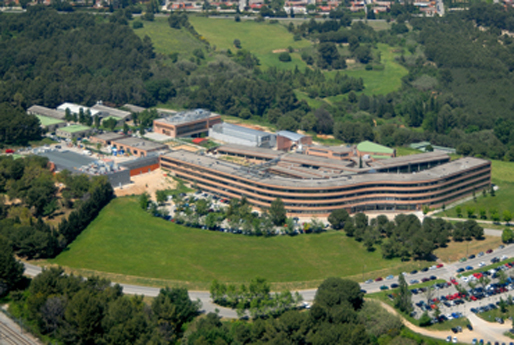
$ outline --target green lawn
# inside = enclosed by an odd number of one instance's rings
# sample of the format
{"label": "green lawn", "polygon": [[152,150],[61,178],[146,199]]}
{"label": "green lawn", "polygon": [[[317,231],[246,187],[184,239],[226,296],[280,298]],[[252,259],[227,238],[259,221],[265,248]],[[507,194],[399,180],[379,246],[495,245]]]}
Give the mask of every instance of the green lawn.
{"label": "green lawn", "polygon": [[168,23],[166,18],[160,17],[156,17],[153,22],[143,21],[144,27],[139,29],[135,29],[134,31],[138,36],[142,38],[146,35],[150,37],[154,46],[156,52],[167,55],[173,53],[179,53],[179,58],[189,57],[195,48],[203,48],[205,52],[205,44],[201,42],[197,39],[185,29],[181,30],[171,28]]}
{"label": "green lawn", "polygon": [[[476,202],[472,200],[460,205],[462,210],[463,216],[467,216],[466,209],[467,207],[471,207],[475,208],[475,215],[477,215],[481,207],[488,211],[493,208],[495,208],[499,211],[501,217],[504,210],[508,210],[514,213],[514,163],[494,160],[492,162],[492,183],[498,185],[499,189],[492,198],[488,193],[486,197],[483,197],[481,191],[477,191],[477,200]],[[446,211],[437,213],[436,216],[440,216],[457,217],[455,207]]]}
{"label": "green lawn", "polygon": [[385,275],[419,267],[419,263],[403,263],[399,260],[382,260],[380,251],[369,253],[353,239],[347,237],[341,232],[330,232],[318,235],[304,235],[296,237],[283,236],[270,238],[237,235],[186,228],[151,216],[139,208],[135,199],[127,198],[119,198],[112,201],[80,236],[62,253],[50,263],[77,268],[149,278],[167,279],[176,281],[195,282],[204,287],[214,279],[226,282],[247,282],[259,275],[271,282],[312,282],[301,286],[316,287],[325,277],[336,276],[353,276],[357,279],[369,277],[364,272],[383,270],[372,274]]}
{"label": "green lawn", "polygon": [[247,21],[237,22],[230,20],[215,19],[197,16],[190,16],[189,20],[199,34],[205,37],[210,44],[218,49],[230,49],[234,54],[237,50],[233,43],[235,39],[240,39],[242,48],[248,50],[257,56],[261,64],[261,68],[265,69],[271,66],[286,69],[291,69],[297,66],[302,70],[307,66],[301,59],[300,54],[296,53],[291,54],[292,61],[285,63],[278,60],[279,54],[272,51],[293,47],[296,50],[308,47],[312,44],[308,40],[294,41],[293,36],[282,24],[270,24],[266,22],[259,23],[254,21]]}

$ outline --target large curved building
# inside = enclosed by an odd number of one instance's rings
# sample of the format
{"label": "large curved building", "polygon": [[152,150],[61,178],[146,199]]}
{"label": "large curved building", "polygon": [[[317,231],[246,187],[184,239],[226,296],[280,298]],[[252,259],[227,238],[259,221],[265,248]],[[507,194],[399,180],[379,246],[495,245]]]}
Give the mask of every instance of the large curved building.
{"label": "large curved building", "polygon": [[[222,146],[213,154],[197,154],[185,151],[175,151],[161,156],[161,167],[172,172],[178,177],[195,184],[203,190],[228,198],[240,198],[245,196],[251,204],[258,208],[269,208],[272,201],[278,198],[282,199],[289,216],[326,216],[336,209],[345,208],[349,213],[372,211],[408,211],[419,210],[424,206],[437,207],[490,187],[491,166],[489,161],[470,157],[451,161],[448,155],[434,152],[387,159],[362,161],[358,159],[344,161],[299,154],[283,153],[279,151],[231,146]],[[219,157],[232,156],[229,161]],[[230,161],[237,161],[242,164],[235,164]]]}

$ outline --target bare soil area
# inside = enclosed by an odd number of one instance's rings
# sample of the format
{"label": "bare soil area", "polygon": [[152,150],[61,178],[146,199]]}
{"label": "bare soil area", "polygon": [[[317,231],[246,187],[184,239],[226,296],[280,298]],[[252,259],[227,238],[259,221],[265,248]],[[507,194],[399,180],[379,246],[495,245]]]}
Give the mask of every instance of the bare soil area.
{"label": "bare soil area", "polygon": [[173,189],[177,187],[177,182],[170,177],[167,176],[167,173],[160,169],[158,169],[148,173],[131,177],[132,184],[126,185],[119,188],[114,189],[115,193],[117,197],[132,195],[138,195],[142,194],[146,191],[155,201],[155,194],[157,190],[169,189]]}

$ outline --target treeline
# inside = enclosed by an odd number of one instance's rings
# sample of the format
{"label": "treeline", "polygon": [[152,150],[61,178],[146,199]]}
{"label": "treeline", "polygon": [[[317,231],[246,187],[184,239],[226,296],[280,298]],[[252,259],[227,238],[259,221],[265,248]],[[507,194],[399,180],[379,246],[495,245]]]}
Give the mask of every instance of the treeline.
{"label": "treeline", "polygon": [[241,321],[223,324],[216,314],[210,314],[205,318],[199,319],[190,326],[191,331],[186,334],[182,343],[190,345],[197,344],[261,344],[265,343],[282,344],[338,344],[363,345],[376,343],[383,344],[392,344],[403,341],[401,320],[396,316],[390,314],[377,303],[364,301],[362,293],[358,284],[352,281],[338,278],[328,278],[319,286],[311,309],[307,311],[293,310],[288,311],[277,318],[259,318],[250,323]]}
{"label": "treeline", "polygon": [[[55,180],[52,174],[48,169],[48,161],[45,157],[31,156],[15,160],[11,157],[3,156],[0,160],[0,193],[5,193],[9,198],[9,204],[2,198],[0,204],[0,235],[6,238],[9,242],[16,255],[29,259],[50,258],[58,254],[82,232],[98,213],[113,197],[113,190],[106,176],[97,176],[90,178],[85,175],[71,175],[68,171],[58,175],[58,181],[65,183],[66,187],[61,190],[62,199],[57,197],[58,190],[55,186]],[[60,209],[64,211],[73,209],[68,218],[61,221],[57,229],[44,222],[42,217],[51,215]]]}
{"label": "treeline", "polygon": [[337,210],[332,213],[328,219],[334,229],[344,229],[347,236],[355,238],[357,242],[362,242],[369,251],[374,251],[379,245],[384,258],[388,259],[398,257],[404,260],[413,259],[429,259],[436,248],[446,247],[451,237],[455,241],[459,241],[475,239],[483,239],[484,231],[473,219],[465,222],[460,222],[455,225],[440,218],[425,217],[422,222],[413,214],[400,214],[395,217],[394,221],[390,221],[384,214],[370,220],[364,213],[357,213],[351,218],[345,210]]}
{"label": "treeline", "polygon": [[290,291],[284,291],[280,293],[270,294],[270,285],[264,278],[254,278],[248,286],[244,284],[237,286],[234,284],[224,284],[214,280],[210,287],[210,294],[213,301],[217,304],[235,309],[240,317],[244,316],[247,310],[253,319],[262,318],[276,317],[289,310],[298,308],[302,298],[297,291],[294,296]]}
{"label": "treeline", "polygon": [[149,306],[143,302],[143,296],[125,296],[120,285],[111,285],[110,281],[96,277],[85,279],[79,276],[65,275],[62,269],[50,268],[34,278],[25,293],[13,293],[9,310],[11,314],[24,320],[34,333],[43,335],[64,344],[168,344],[177,343],[184,334],[184,325],[190,322],[198,315],[200,303],[191,301],[185,288],[163,288]]}
{"label": "treeline", "polygon": [[41,137],[41,130],[39,121],[35,116],[26,114],[22,108],[18,107],[14,107],[8,103],[0,103],[0,146],[16,144],[17,145],[25,145],[32,140],[39,140]]}

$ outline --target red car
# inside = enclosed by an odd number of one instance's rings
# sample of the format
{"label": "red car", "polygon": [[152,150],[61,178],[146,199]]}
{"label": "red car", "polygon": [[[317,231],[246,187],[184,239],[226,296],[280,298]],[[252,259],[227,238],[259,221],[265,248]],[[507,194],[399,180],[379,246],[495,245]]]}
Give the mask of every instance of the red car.
{"label": "red car", "polygon": [[377,282],[381,281],[384,279],[381,277],[379,277],[374,280]]}
{"label": "red car", "polygon": [[451,283],[455,285],[458,285],[458,282],[454,279],[456,278],[451,278]]}
{"label": "red car", "polygon": [[5,152],[7,154],[13,154],[14,152],[14,150],[12,149],[6,149]]}
{"label": "red car", "polygon": [[483,277],[482,273],[474,273],[473,275],[477,280],[482,278]]}
{"label": "red car", "polygon": [[435,267],[437,268],[441,268],[445,265],[442,264],[439,264]]}
{"label": "red car", "polygon": [[489,254],[493,252],[493,251],[494,250],[490,249],[485,252],[488,254]]}
{"label": "red car", "polygon": [[472,296],[470,298],[472,301],[476,301],[478,299],[474,296]]}

